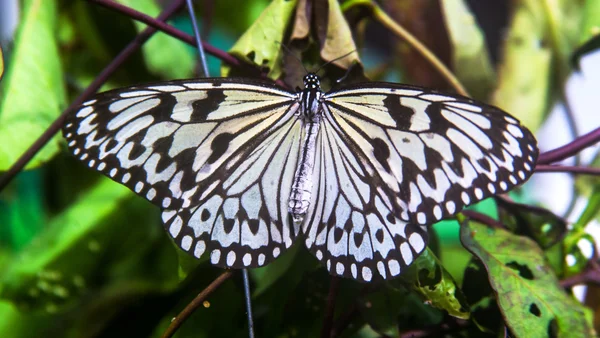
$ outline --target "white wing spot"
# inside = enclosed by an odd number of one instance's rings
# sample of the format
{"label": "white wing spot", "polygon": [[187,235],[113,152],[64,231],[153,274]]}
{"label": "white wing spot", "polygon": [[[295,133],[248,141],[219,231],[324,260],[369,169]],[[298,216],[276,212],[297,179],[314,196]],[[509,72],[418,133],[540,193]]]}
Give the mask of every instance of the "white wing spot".
{"label": "white wing spot", "polygon": [[72,133],[67,133],[66,136],[66,138],[71,138],[73,136]]}
{"label": "white wing spot", "polygon": [[110,177],[114,177],[118,172],[119,171],[115,168],[113,168],[109,173]]}
{"label": "white wing spot", "polygon": [[466,204],[469,204],[470,203],[470,199],[469,195],[465,192],[463,191],[461,195],[461,197],[462,201]]}
{"label": "white wing spot", "polygon": [[413,248],[416,252],[420,252],[424,249],[425,245],[422,236],[417,233],[413,233],[409,238],[409,242]]}
{"label": "white wing spot", "polygon": [[275,258],[279,256],[280,254],[280,249],[278,248],[274,248],[273,251],[273,257],[275,257]]}
{"label": "white wing spot", "polygon": [[515,124],[519,122],[513,118],[509,116],[506,116],[504,117],[506,121],[512,124]]}
{"label": "white wing spot", "polygon": [[123,183],[127,183],[130,179],[131,178],[131,174],[129,173],[125,173],[122,178],[121,182]]}
{"label": "white wing spot", "polygon": [[453,201],[449,201],[447,202],[446,203],[446,208],[450,214],[453,214],[455,212],[456,208],[455,203]]}
{"label": "white wing spot", "polygon": [[103,162],[102,162],[98,165],[97,170],[101,171],[105,169],[106,168],[106,164]]}
{"label": "white wing spot", "polygon": [[261,266],[264,264],[266,256],[265,255],[261,253],[260,255],[259,253],[258,260],[258,265]]}
{"label": "white wing spot", "polygon": [[531,167],[528,163],[524,163],[524,167],[527,171],[531,171]]}
{"label": "white wing spot", "polygon": [[82,151],[78,148],[76,148],[75,150],[74,148],[73,154],[76,155],[80,155],[78,154]]}
{"label": "white wing spot", "polygon": [[437,220],[438,220],[442,218],[442,211],[439,205],[436,205],[433,210],[434,215]]}
{"label": "white wing spot", "polygon": [[88,165],[89,167],[93,167],[95,164],[95,160],[93,159],[89,161]]}
{"label": "white wing spot", "polygon": [[169,232],[173,238],[175,238],[179,235],[182,225],[182,220],[180,217],[176,217],[169,227]]}
{"label": "white wing spot", "polygon": [[483,191],[479,188],[475,188],[474,191],[476,198],[480,200],[483,198]]}
{"label": "white wing spot", "polygon": [[163,199],[162,205],[165,209],[166,208],[170,205],[171,201],[172,200],[168,197],[167,197]]}
{"label": "white wing spot", "polygon": [[155,199],[153,198],[156,197],[156,190],[154,188],[150,188],[146,195],[146,198],[149,200]]}
{"label": "white wing spot", "polygon": [[392,276],[396,276],[400,274],[400,265],[398,261],[394,259],[393,259],[388,262],[388,267]]}
{"label": "white wing spot", "polygon": [[251,254],[247,253],[243,256],[242,262],[243,261],[244,266],[248,266],[250,265],[252,261],[252,257]]}
{"label": "white wing spot", "polygon": [[502,180],[499,184],[500,187],[503,191],[507,189],[507,183],[503,181]]}
{"label": "white wing spot", "polygon": [[144,183],[143,182],[139,182],[135,185],[135,189],[134,189],[136,193],[138,193],[143,189],[144,185]]}
{"label": "white wing spot", "polygon": [[413,256],[412,251],[409,244],[405,242],[400,245],[400,249],[401,255],[407,266],[411,264],[413,260]]}
{"label": "white wing spot", "polygon": [[386,273],[385,266],[383,262],[379,261],[378,263],[377,261],[377,269],[381,276],[385,279],[386,277]]}
{"label": "white wing spot", "polygon": [[344,265],[340,262],[337,262],[336,265],[336,273],[339,275],[343,275],[345,269]]}
{"label": "white wing spot", "polygon": [[331,261],[329,258],[326,262],[326,266],[329,271],[331,271]]}
{"label": "white wing spot", "polygon": [[86,154],[85,152],[80,158],[80,160],[85,160],[88,156],[87,152]]}
{"label": "white wing spot", "polygon": [[529,162],[533,162],[533,158],[530,154],[528,157]]}
{"label": "white wing spot", "polygon": [[230,251],[227,255],[227,264],[228,266],[232,266],[235,263],[236,259],[236,253],[234,251]]}
{"label": "white wing spot", "polygon": [[219,262],[221,253],[219,249],[216,249],[212,251],[210,256],[210,260],[212,264],[216,264]]}
{"label": "white wing spot", "polygon": [[371,281],[372,277],[372,272],[370,268],[365,266],[362,269],[362,276],[363,280],[368,281],[366,282]]}
{"label": "white wing spot", "polygon": [[418,222],[422,224],[426,223],[427,219],[425,213],[421,212],[419,212],[417,216],[417,218]]}
{"label": "white wing spot", "polygon": [[199,240],[196,244],[194,252],[194,256],[198,258],[200,258],[203,253],[205,252],[206,248],[205,242],[201,240]]}
{"label": "white wing spot", "polygon": [[181,248],[185,250],[185,251],[189,251],[190,248],[193,240],[191,236],[187,235],[183,237],[181,241]]}
{"label": "white wing spot", "polygon": [[357,277],[357,265],[354,263],[352,263],[351,266],[351,273],[353,278],[356,279]]}
{"label": "white wing spot", "polygon": [[522,138],[523,136],[521,129],[516,126],[511,124],[507,126],[507,131],[508,129],[509,133],[518,138]]}
{"label": "white wing spot", "polygon": [[323,258],[323,254],[321,250],[317,250],[316,255],[316,256],[318,260],[322,260]]}
{"label": "white wing spot", "polygon": [[496,190],[494,185],[492,183],[488,183],[487,187],[490,192],[490,193],[494,194]]}
{"label": "white wing spot", "polygon": [[517,179],[512,175],[511,176],[510,174],[509,179],[511,182],[511,183],[516,184],[518,183]]}

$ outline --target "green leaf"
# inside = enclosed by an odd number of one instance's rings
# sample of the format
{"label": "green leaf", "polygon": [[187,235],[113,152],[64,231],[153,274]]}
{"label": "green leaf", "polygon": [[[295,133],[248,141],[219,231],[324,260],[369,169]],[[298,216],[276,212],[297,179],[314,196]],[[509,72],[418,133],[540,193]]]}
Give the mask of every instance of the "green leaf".
{"label": "green leaf", "polygon": [[[183,42],[173,38],[161,32],[156,32],[142,47],[143,54],[149,70],[153,73],[167,79],[175,79],[188,78],[192,75],[195,64],[196,56],[196,50],[190,47]],[[159,15],[161,10],[156,1],[152,0],[119,0],[119,2],[145,14],[154,17]],[[134,20],[135,27],[139,33],[146,28],[145,24]]]}
{"label": "green leaf", "polygon": [[[125,187],[104,178],[80,199],[77,203],[52,220],[45,232],[40,233],[38,237],[15,258],[0,282],[0,297],[9,300],[22,310],[42,310],[52,314],[77,305],[83,296],[102,288],[110,288],[113,280],[119,283],[122,290],[111,289],[124,295],[124,289],[135,292],[151,289],[157,290],[170,289],[176,286],[176,259],[171,245],[167,240],[162,228],[158,223],[158,211],[147,202],[135,196]],[[158,247],[168,248],[161,257],[167,261],[160,264],[160,269],[154,264],[160,261],[155,256],[151,261],[143,257],[156,251]],[[137,288],[139,275],[144,284]],[[126,284],[130,282],[135,285],[130,289]]]}
{"label": "green leaf", "polygon": [[[347,69],[354,64],[360,64],[360,60],[358,55],[356,46],[348,23],[345,18],[337,0],[327,0],[328,7],[326,12],[317,10],[315,13],[316,17],[316,27],[317,33],[321,47],[320,52],[321,58],[326,62],[332,61],[333,64],[343,69]],[[320,16],[321,13],[327,13],[327,17]],[[339,58],[350,52],[353,52],[345,57]],[[324,2],[318,2],[314,4],[319,6],[319,3],[326,3]]]}
{"label": "green leaf", "polygon": [[258,297],[286,274],[287,274],[290,269],[293,269],[293,273],[301,276],[305,271],[299,264],[295,264],[297,254],[299,250],[304,250],[301,245],[294,245],[293,247],[283,253],[281,257],[266,266],[249,270],[255,285],[255,289],[253,292],[253,297]]}
{"label": "green leaf", "polygon": [[[270,79],[277,79],[281,74],[280,55],[282,51],[279,44],[284,42],[285,34],[296,5],[297,0],[274,0],[262,13],[252,26],[238,39],[234,46],[230,49],[229,53],[241,60],[253,65],[257,65],[266,71]],[[227,65],[223,65],[221,71],[223,76],[230,76],[232,71],[231,67]]]}
{"label": "green leaf", "polygon": [[544,119],[546,111],[550,86],[552,54],[552,50],[543,43],[546,37],[546,25],[541,2],[527,1],[518,1],[513,16],[503,48],[502,60],[498,72],[498,86],[493,95],[492,104],[501,108],[517,118],[526,126],[535,131]]}
{"label": "green leaf", "polygon": [[427,302],[434,307],[445,310],[451,315],[458,318],[469,319],[469,307],[463,294],[460,288],[450,274],[444,268],[437,257],[427,248],[413,263],[406,272],[401,275],[401,280],[411,283],[412,290],[418,294]]}
{"label": "green leaf", "polygon": [[[11,57],[5,78],[2,82],[0,102],[0,171],[7,170],[31,145],[49,126],[60,114],[65,104],[65,95],[63,77],[58,49],[55,34],[58,3],[54,0],[30,0],[25,2],[22,20],[15,41],[15,47]],[[39,166],[53,157],[59,150],[60,136],[56,135],[27,165],[26,170]]]}
{"label": "green leaf", "polygon": [[600,2],[596,0],[585,0],[582,12],[583,15],[582,20],[582,26],[579,41],[581,45],[599,36],[600,34]]}
{"label": "green leaf", "polygon": [[489,228],[483,225],[472,222],[465,222],[461,228],[461,242],[486,267],[490,284],[496,295],[497,301],[506,323],[516,337],[544,337],[551,335],[562,337],[594,337],[592,324],[586,319],[586,309],[573,298],[563,291],[552,271],[546,263],[541,249],[530,239],[512,234],[505,230]]}
{"label": "green leaf", "polygon": [[491,63],[485,42],[484,35],[467,5],[464,0],[449,0],[440,2],[448,33],[451,46],[451,51],[452,67],[455,74],[474,98],[485,100],[489,95],[495,84],[495,73]]}
{"label": "green leaf", "polygon": [[566,235],[567,227],[566,221],[544,208],[516,203],[499,197],[495,199],[498,204],[501,223],[507,226],[514,234],[526,236],[534,240],[541,248],[546,249],[554,245]]}

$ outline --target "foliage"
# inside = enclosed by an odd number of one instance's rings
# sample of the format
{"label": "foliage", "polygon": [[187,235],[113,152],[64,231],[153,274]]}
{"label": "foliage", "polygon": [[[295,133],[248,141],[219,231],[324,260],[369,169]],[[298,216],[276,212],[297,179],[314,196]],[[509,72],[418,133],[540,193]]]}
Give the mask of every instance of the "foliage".
{"label": "foliage", "polygon": [[[578,302],[560,280],[576,276],[595,266],[580,250],[581,241],[595,244],[584,227],[597,216],[600,191],[595,180],[585,212],[573,227],[546,209],[500,199],[483,201],[473,209],[493,220],[483,224],[461,216],[460,239],[456,220],[447,220],[435,226],[429,247],[399,280],[367,286],[348,280],[336,281],[298,244],[269,266],[250,271],[256,331],[259,337],[327,336],[321,329],[332,313],[331,332],[346,337],[411,336],[439,336],[446,331],[453,336],[496,337],[507,332],[514,337],[541,336],[593,336],[592,311]],[[573,65],[570,56],[583,53],[576,47],[596,48],[600,9],[595,1],[517,1],[508,13],[507,39],[491,41],[465,0],[436,2],[388,1],[381,6],[367,0],[335,1],[285,0],[243,1],[205,1],[198,13],[213,45],[228,45],[238,64],[222,64],[222,75],[265,77],[298,86],[305,67],[311,71],[328,62],[321,72],[328,86],[346,74],[349,81],[403,78],[405,82],[451,89],[436,69],[381,27],[383,14],[404,26],[438,55],[475,98],[496,104],[515,115],[534,131],[543,121]],[[161,228],[158,210],[118,184],[103,178],[64,154],[61,138],[56,135],[28,165],[29,172],[23,172],[0,194],[0,332],[9,337],[53,336],[74,337],[159,337],[183,307],[221,273],[204,259],[198,262],[174,248]],[[6,171],[115,56],[146,26],[92,2],[25,0],[13,48],[0,51],[0,171]],[[148,41],[112,75],[104,88],[193,76],[197,50],[162,32]],[[241,278],[236,275],[215,291],[177,333],[177,337],[241,337],[247,335]],[[155,17],[161,10],[157,1],[119,1]],[[173,19],[177,28],[190,31],[185,12]],[[495,44],[499,55],[493,55],[488,45]],[[575,264],[566,264],[568,256],[575,259]],[[219,60],[212,58],[213,70]]]}

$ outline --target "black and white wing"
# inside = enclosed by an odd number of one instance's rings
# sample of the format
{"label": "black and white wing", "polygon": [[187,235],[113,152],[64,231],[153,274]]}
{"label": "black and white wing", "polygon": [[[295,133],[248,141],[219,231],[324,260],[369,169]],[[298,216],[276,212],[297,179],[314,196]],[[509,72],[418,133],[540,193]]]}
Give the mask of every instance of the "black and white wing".
{"label": "black and white wing", "polygon": [[348,86],[324,95],[324,102],[332,122],[354,154],[368,163],[365,167],[368,185],[377,179],[395,214],[407,223],[430,224],[459,212],[462,208],[492,195],[505,192],[528,179],[533,171],[538,154],[536,141],[532,134],[515,119],[498,108],[480,103],[458,95],[443,94],[415,87],[385,83],[369,83],[365,85]]}
{"label": "black and white wing", "polygon": [[396,277],[425,249],[428,239],[426,226],[405,222],[396,215],[393,206],[386,193],[385,183],[375,173],[375,169],[368,159],[346,140],[344,133],[335,122],[331,113],[325,110],[317,143],[314,171],[315,181],[313,185],[312,203],[302,228],[306,246],[327,268],[331,274],[347,277],[363,282],[369,282]]}
{"label": "black and white wing", "polygon": [[294,115],[298,109],[297,94],[274,88],[272,84],[216,78],[211,79],[179,81],[116,90],[102,93],[85,103],[73,114],[67,118],[63,131],[71,152],[90,167],[125,185],[141,196],[163,209],[162,218],[166,229],[182,249],[198,257],[209,251],[211,263],[223,267],[255,267],[264,265],[275,258],[292,244],[299,230],[293,228],[288,215],[287,207],[302,131],[299,120]]}

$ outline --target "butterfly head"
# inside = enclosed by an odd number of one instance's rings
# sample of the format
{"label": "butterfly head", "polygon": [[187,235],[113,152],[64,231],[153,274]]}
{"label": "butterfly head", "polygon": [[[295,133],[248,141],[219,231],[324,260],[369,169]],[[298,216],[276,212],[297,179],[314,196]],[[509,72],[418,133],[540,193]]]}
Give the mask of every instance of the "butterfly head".
{"label": "butterfly head", "polygon": [[307,89],[320,89],[320,80],[318,76],[314,73],[308,73],[308,74],[304,76],[303,80],[304,86]]}

